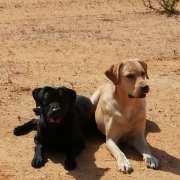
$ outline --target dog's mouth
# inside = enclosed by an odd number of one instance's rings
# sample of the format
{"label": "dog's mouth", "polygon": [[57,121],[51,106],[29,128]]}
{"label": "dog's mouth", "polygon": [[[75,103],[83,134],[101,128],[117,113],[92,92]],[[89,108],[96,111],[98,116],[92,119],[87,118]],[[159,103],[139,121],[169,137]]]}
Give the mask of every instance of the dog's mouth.
{"label": "dog's mouth", "polygon": [[142,93],[138,96],[134,96],[133,94],[129,92],[128,95],[129,98],[145,98],[147,93]]}
{"label": "dog's mouth", "polygon": [[48,123],[51,124],[57,125],[61,123],[62,119],[62,118],[58,116],[53,116],[55,117],[49,117],[48,119]]}

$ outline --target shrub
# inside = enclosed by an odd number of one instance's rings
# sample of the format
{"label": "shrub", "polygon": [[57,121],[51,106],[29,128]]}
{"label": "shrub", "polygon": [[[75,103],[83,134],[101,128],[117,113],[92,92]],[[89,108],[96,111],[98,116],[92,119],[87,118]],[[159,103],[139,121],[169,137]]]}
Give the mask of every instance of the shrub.
{"label": "shrub", "polygon": [[[169,15],[175,13],[176,11],[175,9],[177,5],[179,2],[179,0],[157,0],[157,1],[160,5],[165,11],[165,12],[169,14]],[[158,9],[154,8],[151,2],[151,0],[143,0],[143,4],[147,7],[152,9],[156,9],[156,10]]]}
{"label": "shrub", "polygon": [[171,14],[175,12],[175,7],[176,9],[177,3],[180,1],[178,0],[159,0],[159,3],[168,14]]}

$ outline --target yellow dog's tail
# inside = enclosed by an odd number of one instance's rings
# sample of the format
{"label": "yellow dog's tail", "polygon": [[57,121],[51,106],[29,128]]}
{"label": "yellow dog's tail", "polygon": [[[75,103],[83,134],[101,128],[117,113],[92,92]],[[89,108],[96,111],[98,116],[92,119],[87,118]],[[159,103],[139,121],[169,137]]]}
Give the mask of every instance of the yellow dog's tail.
{"label": "yellow dog's tail", "polygon": [[100,96],[101,92],[101,91],[100,87],[99,90],[98,88],[90,98],[91,102],[96,109]]}

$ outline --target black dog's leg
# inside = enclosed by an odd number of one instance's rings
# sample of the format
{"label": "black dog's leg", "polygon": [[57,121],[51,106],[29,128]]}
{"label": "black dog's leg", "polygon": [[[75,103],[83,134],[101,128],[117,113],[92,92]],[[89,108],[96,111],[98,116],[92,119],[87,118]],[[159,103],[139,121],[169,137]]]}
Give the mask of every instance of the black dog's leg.
{"label": "black dog's leg", "polygon": [[18,136],[27,134],[28,133],[34,129],[36,128],[37,122],[39,120],[35,119],[33,119],[29,121],[22,125],[18,126],[15,128],[14,129],[14,135]]}
{"label": "black dog's leg", "polygon": [[36,116],[37,114],[37,116],[41,114],[41,110],[40,106],[36,106],[38,107],[33,108],[33,112],[34,112]]}
{"label": "black dog's leg", "polygon": [[35,152],[34,157],[32,161],[32,163],[31,163],[34,168],[39,168],[43,166],[44,166],[45,162],[44,155],[44,138],[43,140],[44,135],[44,131],[43,122],[42,122],[43,120],[41,116],[39,123],[37,125],[37,133],[34,139],[35,141]]}
{"label": "black dog's leg", "polygon": [[43,166],[44,166],[45,162],[43,152],[43,147],[42,143],[41,143],[37,140],[35,148],[35,152],[34,157],[32,161],[32,166],[35,168],[39,168]]}
{"label": "black dog's leg", "polygon": [[84,147],[84,139],[80,139],[82,140],[77,140],[79,141],[75,142],[69,146],[66,152],[66,157],[65,161],[64,166],[66,170],[71,170],[75,169],[77,165],[76,162],[76,158],[80,153]]}
{"label": "black dog's leg", "polygon": [[71,170],[75,169],[77,165],[76,162],[75,158],[77,157],[72,153],[74,152],[69,152],[66,154],[66,158],[64,164],[64,168],[67,170]]}

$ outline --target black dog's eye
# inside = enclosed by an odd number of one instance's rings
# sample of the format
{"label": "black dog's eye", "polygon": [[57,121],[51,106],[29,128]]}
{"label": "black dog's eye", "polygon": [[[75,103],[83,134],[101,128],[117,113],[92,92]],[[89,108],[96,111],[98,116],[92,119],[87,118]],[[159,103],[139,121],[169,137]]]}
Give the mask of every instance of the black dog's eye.
{"label": "black dog's eye", "polygon": [[129,79],[134,79],[136,77],[132,74],[128,74],[126,77]]}

